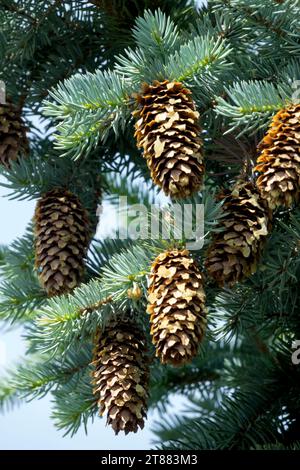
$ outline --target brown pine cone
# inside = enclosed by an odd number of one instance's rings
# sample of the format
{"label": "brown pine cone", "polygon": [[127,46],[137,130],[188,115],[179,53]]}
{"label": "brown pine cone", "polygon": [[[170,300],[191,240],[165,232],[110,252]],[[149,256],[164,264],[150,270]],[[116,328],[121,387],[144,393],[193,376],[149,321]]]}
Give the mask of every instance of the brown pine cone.
{"label": "brown pine cone", "polygon": [[293,202],[299,202],[300,188],[300,103],[281,110],[274,116],[267,133],[260,144],[258,148],[261,152],[254,171],[261,172],[257,179],[257,187],[260,192],[262,197],[267,200],[271,209],[281,206],[290,207]]}
{"label": "brown pine cone", "polygon": [[12,103],[9,102],[5,104],[0,104],[0,163],[9,169],[11,161],[16,161],[21,154],[26,155],[29,150],[29,145],[26,133],[26,128],[22,118],[20,110],[15,107]]}
{"label": "brown pine cone", "polygon": [[107,424],[111,425],[115,432],[124,431],[126,435],[130,432],[137,432],[138,428],[143,428],[147,412],[147,407],[149,380],[149,359],[147,355],[147,347],[146,338],[140,328],[131,321],[120,320],[111,322],[96,339],[93,364],[95,368],[93,376],[94,393],[97,399],[100,415],[107,413]]}
{"label": "brown pine cone", "polygon": [[268,207],[267,202],[261,197],[253,183],[249,182],[238,182],[231,191],[224,192],[222,196],[224,200],[223,211],[224,217],[220,218],[219,228],[224,230],[214,234],[212,242],[207,252],[205,265],[209,275],[221,286],[227,285],[231,286],[241,281],[249,276],[256,271],[262,250],[267,236],[271,229],[272,212]]}
{"label": "brown pine cone", "polygon": [[195,262],[190,256],[188,250],[173,250],[162,252],[154,261],[152,265],[148,293],[148,306],[147,310],[150,316],[152,341],[156,349],[156,354],[160,359],[162,363],[180,366],[190,362],[197,353],[199,344],[203,338],[206,324],[205,293],[203,287],[203,276],[200,272]]}
{"label": "brown pine cone", "polygon": [[199,114],[191,97],[191,91],[185,88],[182,83],[165,81],[161,82],[156,81],[151,85],[145,84],[141,94],[137,96],[138,108],[133,114],[137,121],[135,126],[136,130],[135,135],[138,147],[143,148],[145,157],[154,183],[163,189],[166,195],[176,198],[187,198],[200,189],[204,170],[202,149],[203,143],[200,135]]}
{"label": "brown pine cone", "polygon": [[87,212],[77,197],[67,190],[60,188],[56,188],[45,194],[38,202],[35,212],[35,249],[36,259],[35,264],[38,271],[40,281],[49,296],[58,295],[72,291],[80,283],[84,270],[84,261],[90,240],[90,226]]}

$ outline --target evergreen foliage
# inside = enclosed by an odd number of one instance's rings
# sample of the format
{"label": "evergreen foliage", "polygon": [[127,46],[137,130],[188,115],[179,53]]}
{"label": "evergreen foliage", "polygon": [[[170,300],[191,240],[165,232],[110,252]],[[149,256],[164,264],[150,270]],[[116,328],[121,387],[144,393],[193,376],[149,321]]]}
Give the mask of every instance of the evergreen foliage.
{"label": "evergreen foliage", "polygon": [[[202,270],[208,246],[222,219],[222,202],[214,196],[221,190],[229,189],[239,176],[254,180],[253,169],[257,155],[257,146],[275,113],[290,104],[299,102],[300,71],[299,0],[209,0],[204,6],[189,0],[123,1],[1,0],[0,5],[0,79],[5,82],[7,95],[20,109],[29,131],[30,154],[0,170],[11,199],[38,199],[53,187],[63,187],[75,194],[87,210],[96,230],[96,208],[101,200],[117,207],[119,195],[127,195],[129,204],[143,203],[148,208],[161,197],[151,182],[148,169],[134,141],[134,121],[135,98],[144,84],[157,80],[179,81],[190,90],[200,115],[206,168],[205,189],[179,204],[204,204],[204,244],[192,253]],[[193,361],[178,369],[162,365],[154,358],[151,363],[150,408],[159,410],[160,418],[154,429],[156,445],[162,449],[300,449],[300,366],[292,363],[293,341],[300,340],[300,210],[295,204],[289,208],[277,208],[273,215],[273,227],[256,272],[247,279],[231,287],[218,287],[207,277],[204,285],[208,312],[206,337]],[[152,356],[147,306],[147,281],[152,261],[164,250],[184,247],[186,240],[175,240],[173,236],[153,240],[149,235],[145,240],[113,239],[93,240],[87,256],[85,279],[72,293],[48,298],[40,286],[34,264],[34,228],[30,223],[23,237],[0,249],[0,320],[7,328],[22,324],[28,344],[28,357],[7,371],[0,383],[0,408],[6,410],[19,403],[52,393],[53,399],[53,418],[58,429],[73,435],[82,426],[86,429],[98,413],[91,383],[93,337],[113,319],[129,317],[145,330]],[[171,404],[175,394],[185,397],[185,409],[177,410]],[[127,293],[137,285],[141,290],[141,298],[133,299]],[[168,211],[174,210],[174,201],[168,200]]]}

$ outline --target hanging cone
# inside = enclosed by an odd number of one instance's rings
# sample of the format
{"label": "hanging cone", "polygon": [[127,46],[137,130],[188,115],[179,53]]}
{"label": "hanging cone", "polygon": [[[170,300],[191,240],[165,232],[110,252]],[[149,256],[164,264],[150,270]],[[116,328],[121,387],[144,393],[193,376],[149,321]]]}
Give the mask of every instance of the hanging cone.
{"label": "hanging cone", "polygon": [[111,425],[115,432],[124,431],[126,435],[130,432],[137,432],[138,428],[143,428],[147,410],[149,379],[149,359],[147,355],[147,346],[144,334],[132,321],[119,320],[109,324],[101,336],[96,338],[93,364],[95,368],[93,375],[94,393],[97,399],[100,415],[107,413],[107,424]]}
{"label": "hanging cone", "polygon": [[224,230],[214,234],[212,242],[208,250],[205,265],[209,275],[216,281],[219,286],[227,285],[231,286],[247,277],[256,271],[257,266],[265,240],[271,229],[271,224],[272,214],[266,201],[262,199],[253,183],[249,182],[242,182],[235,185],[232,192],[228,191],[223,194],[224,202],[223,209],[224,217],[220,218],[219,228]]}
{"label": "hanging cone", "polygon": [[300,103],[281,110],[274,116],[267,133],[258,147],[261,153],[257,161],[257,165],[254,170],[261,173],[257,179],[257,187],[260,192],[262,197],[267,200],[271,209],[281,206],[290,207],[293,202],[299,202],[300,188]]}
{"label": "hanging cone", "polygon": [[50,296],[58,295],[72,291],[80,282],[84,271],[84,260],[90,240],[90,227],[87,213],[79,200],[75,195],[64,189],[60,188],[56,188],[45,194],[38,202],[35,213],[35,250],[36,260],[35,262],[41,284]]}
{"label": "hanging cone", "polygon": [[145,84],[141,94],[137,96],[138,108],[133,114],[137,119],[135,135],[138,147],[143,148],[145,157],[154,183],[163,189],[166,195],[176,198],[187,198],[200,189],[204,170],[202,150],[203,143],[200,137],[199,114],[191,97],[191,91],[187,89],[179,82],[171,82],[167,80],[162,82],[155,81],[152,85]]}
{"label": "hanging cone", "polygon": [[18,109],[12,104],[8,102],[5,104],[0,104],[0,163],[9,169],[11,161],[16,161],[21,154],[27,154],[29,150],[29,144],[26,135],[26,128],[22,118],[20,110]]}
{"label": "hanging cone", "polygon": [[142,299],[141,298],[143,294],[141,287],[135,282],[134,281],[133,287],[129,289],[128,288],[127,294],[128,298],[136,301],[140,299]]}
{"label": "hanging cone", "polygon": [[175,366],[180,366],[190,362],[197,353],[199,344],[203,337],[206,325],[205,294],[203,287],[203,277],[194,261],[189,255],[188,250],[180,250],[175,249],[161,253],[152,263],[148,294],[148,306],[147,310],[150,316],[152,341],[156,349],[156,354],[164,364],[171,364]]}

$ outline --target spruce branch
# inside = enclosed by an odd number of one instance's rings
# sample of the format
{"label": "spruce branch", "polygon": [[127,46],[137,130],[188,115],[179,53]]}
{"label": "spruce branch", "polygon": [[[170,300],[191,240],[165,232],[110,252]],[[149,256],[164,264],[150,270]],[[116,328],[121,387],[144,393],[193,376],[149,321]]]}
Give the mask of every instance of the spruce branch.
{"label": "spruce branch", "polygon": [[27,227],[23,236],[15,240],[8,246],[3,250],[0,268],[1,272],[5,279],[12,279],[17,278],[23,274],[32,274],[34,263],[34,253],[33,246],[34,248],[32,226],[30,223],[28,227]]}
{"label": "spruce branch", "polygon": [[2,5],[0,6],[5,10],[11,12],[12,12],[23,17],[35,26],[37,23],[37,21],[35,17],[31,16],[28,12],[25,7],[18,8],[18,7],[14,2],[10,1],[4,1]]}
{"label": "spruce branch", "polygon": [[[245,371],[246,376],[242,387],[229,381],[215,402],[213,410],[209,413],[203,414],[201,409],[202,401],[200,400],[197,407],[199,415],[193,418],[193,425],[191,425],[191,419],[187,417],[175,417],[161,423],[156,431],[161,439],[163,449],[247,449],[252,447],[254,442],[267,443],[279,438],[277,425],[276,414],[281,407],[280,393],[276,386],[282,378],[278,376],[279,372],[275,365],[271,365],[264,355],[241,355],[240,361],[227,363],[228,377],[235,375],[234,373]],[[259,379],[256,372],[258,368],[260,370]],[[270,426],[265,426],[268,421]]]}
{"label": "spruce branch", "polygon": [[87,261],[87,266],[93,274],[93,276],[99,276],[104,265],[106,265],[110,259],[113,255],[132,245],[132,241],[127,239],[123,240],[117,238],[117,239],[107,238],[103,240],[95,240],[93,241],[89,250],[89,255]]}
{"label": "spruce branch", "polygon": [[104,142],[108,137],[111,127],[118,136],[119,130],[124,130],[125,125],[130,117],[129,98],[131,91],[130,84],[123,78],[119,76],[114,72],[103,72],[99,70],[94,74],[88,73],[84,75],[77,74],[58,86],[55,91],[49,92],[55,102],[45,101],[44,112],[46,116],[52,116],[63,122],[56,127],[60,133],[56,135],[57,141],[56,147],[60,150],[65,150],[63,156],[72,154],[75,159],[80,157],[84,152],[88,154],[96,146],[101,138]]}
{"label": "spruce branch", "polygon": [[82,285],[74,290],[75,293],[49,299],[47,304],[41,308],[28,336],[34,350],[43,351],[43,353],[50,353],[54,356],[58,351],[64,355],[68,352],[69,348],[76,342],[81,342],[90,337],[97,327],[102,325],[102,313],[112,300],[112,298],[104,295],[99,280],[92,280],[86,285]]}
{"label": "spruce branch", "polygon": [[[30,132],[30,156],[0,170],[11,199],[36,199],[54,187],[62,186],[75,193],[96,223],[95,208],[100,195],[116,207],[119,195],[128,195],[128,204],[143,203],[148,210],[152,203],[160,201],[150,181],[147,165],[135,145],[132,113],[142,92],[145,96],[145,121],[153,116],[148,110],[144,82],[181,81],[192,93],[192,98],[201,117],[201,136],[206,156],[206,189],[177,204],[183,213],[185,204],[204,204],[204,246],[190,253],[201,269],[212,233],[222,230],[218,225],[222,204],[215,194],[230,187],[244,167],[244,176],[254,181],[252,170],[258,144],[272,115],[293,102],[299,77],[299,2],[295,0],[215,0],[200,10],[186,0],[133,1],[130,9],[126,0],[94,1],[99,7],[77,0],[70,1],[2,0],[0,10],[0,75],[13,101],[24,104],[23,114]],[[256,273],[233,288],[217,288],[207,275],[205,283],[206,305],[209,313],[207,339],[193,362],[178,370],[152,362],[151,407],[159,410],[160,418],[156,430],[160,447],[167,449],[251,449],[298,448],[300,439],[299,367],[292,363],[293,341],[299,337],[300,213],[295,206],[273,212],[274,225]],[[6,322],[20,321],[25,330],[30,356],[8,372],[0,384],[0,408],[4,410],[20,402],[53,394],[53,416],[57,428],[73,435],[81,426],[85,427],[98,414],[91,384],[92,337],[112,320],[130,317],[145,329],[150,325],[146,310],[147,282],[152,260],[165,249],[183,247],[189,240],[174,230],[173,202],[163,207],[164,236],[147,233],[145,240],[136,240],[149,226],[149,209],[138,227],[130,223],[135,215],[126,210],[128,233],[118,233],[118,239],[94,240],[88,254],[86,276],[82,285],[67,296],[47,298],[38,283],[34,267],[34,248],[32,226],[27,229],[25,236],[6,247],[0,247],[0,319]],[[279,153],[288,141],[289,149],[284,157],[289,172],[290,154],[297,161],[297,123],[295,118],[295,139],[281,133],[283,145],[276,146]],[[180,146],[190,138],[188,115],[183,133],[167,134],[171,143]],[[174,394],[179,394],[184,402],[183,412],[169,408]],[[168,98],[153,93],[153,115],[159,105],[168,106]],[[40,114],[41,98],[46,96],[45,119],[33,124],[32,117]],[[247,135],[241,142],[236,138],[241,132]],[[240,227],[232,220],[237,237]],[[194,212],[189,219],[195,230]],[[222,134],[232,131],[225,140]],[[56,127],[54,145],[52,130]],[[296,175],[295,192],[298,197]]]}
{"label": "spruce branch", "polygon": [[103,267],[102,271],[101,284],[104,292],[108,295],[112,295],[115,301],[124,301],[128,300],[127,293],[128,289],[132,287],[132,283],[135,282],[145,284],[145,278],[149,271],[149,264],[155,253],[159,249],[152,246],[135,246],[134,253],[130,247],[112,256],[107,264]]}
{"label": "spruce branch", "polygon": [[0,286],[0,318],[8,322],[13,323],[17,321],[27,321],[33,318],[35,310],[45,303],[46,297],[45,292],[39,287],[36,277],[24,274],[18,276],[17,280],[3,281]]}
{"label": "spruce branch", "polygon": [[230,348],[227,344],[218,345],[212,342],[205,342],[198,355],[191,364],[186,365],[178,371],[172,367],[159,365],[155,362],[153,366],[152,375],[152,393],[150,399],[150,403],[152,407],[158,406],[161,413],[166,413],[170,397],[177,393],[183,396],[190,396],[196,392],[204,397],[208,387],[204,385],[215,383],[215,385],[210,387],[211,393],[214,388],[218,389],[218,382],[221,377],[221,371],[223,367],[230,350]]}
{"label": "spruce branch", "polygon": [[[105,72],[98,70],[95,74],[88,73],[84,75],[77,74],[59,85],[56,89],[49,93],[53,101],[45,101],[44,114],[52,117],[61,122],[57,124],[56,147],[65,155],[71,155],[75,158],[79,158],[83,153],[87,154],[101,141],[106,142],[112,128],[117,138],[120,131],[124,131],[126,125],[131,118],[132,94],[138,91],[144,81],[150,82],[156,79],[165,79],[195,82],[196,87],[195,96],[207,101],[207,93],[211,97],[220,90],[221,80],[231,68],[231,63],[226,60],[231,51],[229,45],[220,38],[216,41],[208,36],[204,37],[197,37],[180,46],[177,30],[171,36],[167,35],[173,23],[159,11],[154,14],[146,12],[144,18],[139,19],[134,33],[137,41],[137,49],[128,49],[116,59],[117,63],[114,70]],[[209,78],[211,82],[210,86],[203,87]],[[177,51],[170,55],[176,45]],[[160,32],[157,37],[156,27]],[[159,46],[160,53],[156,50]]]}
{"label": "spruce branch", "polygon": [[231,87],[226,90],[229,100],[221,97],[216,98],[218,104],[215,109],[216,113],[225,116],[229,118],[229,123],[230,129],[226,132],[231,132],[241,127],[242,131],[239,133],[238,137],[247,132],[256,132],[260,129],[266,127],[271,116],[277,111],[285,106],[292,98],[292,91],[289,85],[283,86],[279,85],[277,86],[272,83],[257,81],[252,81],[246,82],[243,81],[234,83]]}
{"label": "spruce branch", "polygon": [[51,416],[54,420],[56,427],[60,430],[64,430],[64,436],[68,434],[72,436],[76,433],[81,426],[83,426],[87,434],[87,426],[88,422],[93,420],[97,412],[97,404],[92,392],[91,381],[91,367],[85,369],[85,375],[79,380],[71,380],[64,386],[53,391],[54,401],[54,408]]}
{"label": "spruce branch", "polygon": [[263,3],[258,0],[253,0],[249,2],[245,0],[221,0],[221,4],[230,11],[242,17],[247,19],[249,23],[265,30],[266,33],[272,33],[280,38],[285,38],[288,36],[288,32],[297,25],[296,15],[300,8],[294,0],[285,0],[284,8],[282,7],[281,2],[277,2],[273,0],[265,0]]}
{"label": "spruce branch", "polygon": [[225,61],[226,57],[230,54],[231,50],[228,44],[220,38],[216,41],[208,36],[194,38],[181,46],[178,51],[171,56],[166,68],[166,75],[172,79],[182,82],[188,81],[198,75],[209,72],[213,75],[219,73],[226,71],[231,64]]}
{"label": "spruce branch", "polygon": [[133,29],[133,35],[137,45],[149,56],[155,58],[159,57],[164,62],[168,55],[174,51],[178,45],[179,39],[179,32],[175,23],[164,13],[159,9],[153,13],[149,10],[146,10],[143,17],[138,17],[134,28]]}
{"label": "spruce branch", "polygon": [[91,361],[92,352],[90,343],[79,350],[72,347],[67,356],[62,361],[60,357],[50,360],[45,355],[41,356],[37,355],[33,356],[29,359],[24,360],[18,364],[4,376],[0,388],[0,409],[4,409],[24,401],[30,401],[36,398],[41,398],[51,391],[57,389],[58,384],[65,385],[71,380],[78,381],[83,376]]}
{"label": "spruce branch", "polygon": [[2,381],[0,387],[0,411],[3,412],[10,411],[16,406],[20,404],[20,400],[18,398],[15,388],[5,381]]}
{"label": "spruce branch", "polygon": [[119,198],[126,196],[127,205],[142,204],[149,207],[158,200],[157,194],[157,190],[153,184],[146,184],[141,177],[138,178],[135,174],[131,175],[122,174],[118,175],[112,172],[106,174],[105,179],[110,189],[110,192],[107,197],[108,201],[114,204],[119,204]]}
{"label": "spruce branch", "polygon": [[46,116],[55,116],[62,119],[77,112],[84,109],[92,111],[96,111],[100,109],[104,110],[108,113],[115,108],[126,106],[130,92],[126,81],[112,71],[104,71],[98,70],[95,74],[89,73],[84,75],[80,74],[76,74],[59,85],[55,91],[50,92],[50,95],[57,103],[46,101],[44,111]]}

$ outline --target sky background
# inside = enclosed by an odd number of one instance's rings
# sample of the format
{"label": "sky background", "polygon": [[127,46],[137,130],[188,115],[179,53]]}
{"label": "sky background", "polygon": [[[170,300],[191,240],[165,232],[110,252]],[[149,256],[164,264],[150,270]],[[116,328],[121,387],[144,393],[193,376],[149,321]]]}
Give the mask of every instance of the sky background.
{"label": "sky background", "polygon": [[[25,449],[120,449],[150,449],[153,435],[150,431],[151,424],[158,418],[150,414],[144,430],[130,436],[115,436],[112,430],[105,426],[105,419],[98,418],[88,426],[88,437],[82,428],[73,438],[63,436],[61,431],[56,430],[50,417],[51,411],[51,396],[23,404],[12,411],[0,415],[0,450]],[[23,235],[26,226],[33,216],[35,201],[13,201],[3,196],[9,192],[6,188],[0,187],[0,212],[2,220],[0,235],[0,244],[9,244],[16,238]],[[25,347],[22,337],[22,330],[18,328],[6,333],[0,329],[0,381],[5,372],[6,368],[13,365],[24,353]],[[101,226],[107,229],[111,224],[109,207],[106,207],[101,217]]]}

